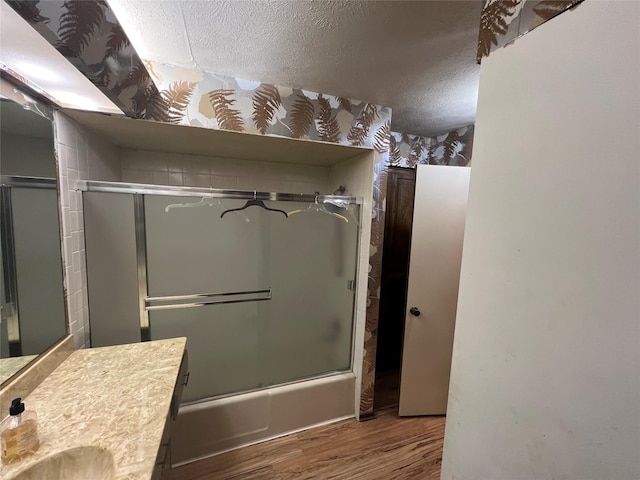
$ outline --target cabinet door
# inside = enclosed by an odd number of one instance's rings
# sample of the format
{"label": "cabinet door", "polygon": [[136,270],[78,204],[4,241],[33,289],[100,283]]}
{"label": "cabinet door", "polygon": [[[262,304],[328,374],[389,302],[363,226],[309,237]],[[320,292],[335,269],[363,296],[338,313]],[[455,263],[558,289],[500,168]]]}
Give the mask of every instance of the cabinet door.
{"label": "cabinet door", "polygon": [[162,437],[159,448],[155,466],[152,475],[152,480],[170,479],[171,466],[171,430],[178,413],[184,387],[187,385],[189,376],[188,365],[188,354],[185,349],[182,359],[173,394]]}
{"label": "cabinet door", "polygon": [[165,426],[159,448],[153,472],[150,480],[160,480],[164,478],[168,478],[167,472],[171,467],[170,453],[171,451],[171,417],[169,414],[165,422]]}

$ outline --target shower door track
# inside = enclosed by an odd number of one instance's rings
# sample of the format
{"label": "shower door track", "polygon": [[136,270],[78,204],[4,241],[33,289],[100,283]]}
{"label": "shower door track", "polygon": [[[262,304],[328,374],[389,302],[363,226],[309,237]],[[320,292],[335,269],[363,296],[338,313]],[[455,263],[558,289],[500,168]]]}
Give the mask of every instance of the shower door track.
{"label": "shower door track", "polygon": [[199,187],[172,186],[116,182],[94,181],[81,181],[76,182],[76,188],[81,191],[157,195],[181,196],[235,199],[254,199],[266,201],[286,201],[314,203],[316,200],[320,203],[342,202],[344,204],[362,204],[362,198],[350,196],[303,194],[272,192],[262,192],[256,191],[220,189],[215,188]]}

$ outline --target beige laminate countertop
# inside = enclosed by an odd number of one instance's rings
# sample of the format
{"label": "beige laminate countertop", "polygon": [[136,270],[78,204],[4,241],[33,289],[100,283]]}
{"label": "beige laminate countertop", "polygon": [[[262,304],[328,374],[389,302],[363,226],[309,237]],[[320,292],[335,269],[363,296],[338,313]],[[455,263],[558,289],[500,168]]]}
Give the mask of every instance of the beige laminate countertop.
{"label": "beige laminate countertop", "polygon": [[[4,358],[0,358],[0,384],[3,383],[13,375],[37,357],[36,355],[30,355],[28,356],[24,356]],[[0,413],[0,417],[4,417],[4,415]]]}
{"label": "beige laminate countertop", "polygon": [[[24,401],[27,410],[35,410],[38,416],[38,431],[40,447],[37,453],[13,465],[0,465],[0,479],[8,478],[50,455],[76,447],[93,446],[105,448],[113,454],[117,479],[139,480],[151,478],[186,342],[185,338],[172,339],[75,351],[37,387]],[[4,418],[8,412],[1,412],[0,417]]]}

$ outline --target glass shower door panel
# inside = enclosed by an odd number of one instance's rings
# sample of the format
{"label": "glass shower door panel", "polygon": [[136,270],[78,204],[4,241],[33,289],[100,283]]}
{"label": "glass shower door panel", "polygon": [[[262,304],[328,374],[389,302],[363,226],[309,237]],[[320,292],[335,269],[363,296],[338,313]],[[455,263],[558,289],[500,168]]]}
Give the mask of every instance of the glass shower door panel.
{"label": "glass shower door panel", "polygon": [[[265,230],[265,250],[269,252],[269,281],[272,287],[273,297],[271,301],[258,306],[267,323],[265,327],[265,337],[266,377],[271,385],[283,383],[336,371],[350,370],[351,356],[354,296],[353,282],[356,274],[358,224],[352,217],[347,224],[337,217],[315,212],[303,212],[286,218],[280,218],[272,215],[268,217],[268,226]],[[308,208],[308,203],[279,202],[274,206],[290,211]],[[357,217],[357,207],[351,206],[352,214]]]}
{"label": "glass shower door panel", "polygon": [[[247,201],[225,199],[210,206],[171,208],[167,211],[169,205],[200,202],[200,197],[149,196],[145,197],[148,295],[154,297],[218,293],[237,293],[268,289],[270,285],[265,274],[260,215],[256,208],[237,213],[230,213],[220,218],[224,209],[241,207]],[[261,377],[260,344],[260,319],[258,315],[258,305],[269,301],[246,301],[242,303],[208,305],[199,307],[149,311],[151,339],[186,336],[191,371],[190,382],[184,394],[184,402],[259,388],[265,384]],[[191,301],[245,300],[265,295],[250,294],[230,297],[203,297]]]}
{"label": "glass shower door panel", "polygon": [[257,302],[213,305],[201,307],[150,311],[150,331],[152,340],[179,337],[187,337],[187,344],[190,374],[188,386],[184,389],[183,402],[190,402],[221,395],[256,389],[262,386],[259,357],[259,350]]}
{"label": "glass shower door panel", "polygon": [[[179,197],[147,195],[145,199],[145,211],[147,254],[148,291],[150,296],[186,295],[200,293],[214,293],[258,290],[269,287],[262,273],[262,252],[260,248],[260,227],[256,209],[248,209],[240,214],[229,213],[220,219],[223,208],[216,206],[188,208],[172,208],[165,212],[167,206],[174,204],[197,203],[200,197]],[[244,205],[244,200],[225,200],[221,203],[227,208],[234,208]]]}
{"label": "glass shower door panel", "polygon": [[[145,196],[148,288],[151,297],[216,293],[244,292],[271,288],[271,300],[166,310],[150,311],[150,330],[152,339],[187,335],[191,369],[190,387],[184,392],[186,401],[234,393],[338,371],[350,370],[358,235],[358,206],[350,207],[348,224],[337,217],[316,212],[302,212],[288,217],[255,207],[219,218],[223,209],[243,207],[245,200],[221,200],[223,207],[172,208],[166,211],[167,205],[200,201],[195,197]],[[287,211],[305,210],[310,204],[290,202],[267,202],[269,206]]]}

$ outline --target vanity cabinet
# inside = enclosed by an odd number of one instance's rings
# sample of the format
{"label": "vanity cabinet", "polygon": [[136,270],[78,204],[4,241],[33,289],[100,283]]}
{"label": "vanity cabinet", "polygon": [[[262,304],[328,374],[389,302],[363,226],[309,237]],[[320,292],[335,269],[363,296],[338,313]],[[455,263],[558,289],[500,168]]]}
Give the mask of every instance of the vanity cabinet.
{"label": "vanity cabinet", "polygon": [[[107,347],[75,350],[24,399],[26,405],[37,412],[40,449],[34,454],[15,464],[0,466],[0,479],[15,478],[28,469],[48,465],[51,458],[98,450],[105,463],[102,468],[114,471],[107,477],[115,479],[143,480],[169,478],[167,474],[171,464],[171,439],[174,421],[188,374],[188,364],[186,352],[186,337],[175,338]],[[66,405],[71,409],[69,414],[61,415],[60,409]],[[92,474],[81,478],[93,479],[99,477]],[[36,478],[50,478],[41,475]]]}
{"label": "vanity cabinet", "polygon": [[172,398],[157,456],[155,465],[151,480],[161,480],[170,478],[169,473],[171,466],[171,432],[173,424],[177,417],[184,387],[186,387],[189,379],[188,358],[187,350],[185,350],[183,355]]}

